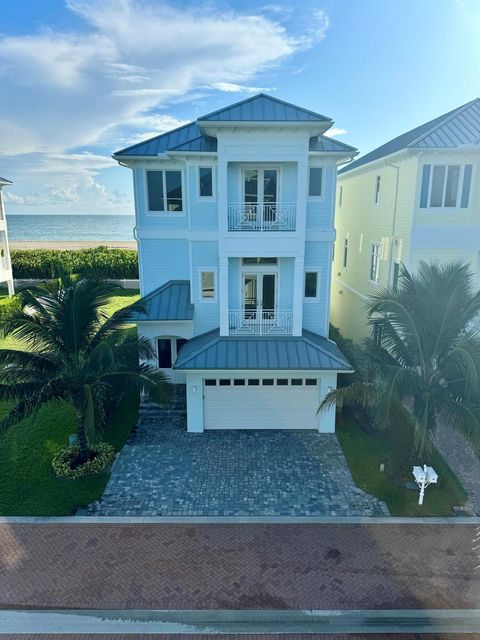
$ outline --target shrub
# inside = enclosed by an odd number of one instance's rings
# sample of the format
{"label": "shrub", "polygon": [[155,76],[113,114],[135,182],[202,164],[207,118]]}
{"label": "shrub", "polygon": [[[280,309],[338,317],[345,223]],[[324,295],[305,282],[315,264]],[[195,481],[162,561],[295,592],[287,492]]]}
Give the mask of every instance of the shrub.
{"label": "shrub", "polygon": [[0,301],[0,326],[5,321],[8,315],[11,311],[19,306],[18,300],[14,297],[10,298],[5,298]]}
{"label": "shrub", "polygon": [[105,278],[124,279],[138,279],[138,272],[137,251],[125,249],[110,249],[104,246],[94,248],[75,250],[54,250],[46,249],[24,250],[15,250],[11,252],[12,265],[14,278],[21,279],[49,279],[57,277],[63,273],[87,274]]}
{"label": "shrub", "polygon": [[52,465],[54,472],[58,477],[66,479],[78,479],[88,476],[95,475],[104,471],[112,464],[115,456],[115,450],[112,445],[103,442],[91,447],[91,451],[96,454],[94,458],[74,468],[71,467],[71,463],[78,457],[80,449],[77,445],[67,447],[59,451],[54,457],[52,461]]}

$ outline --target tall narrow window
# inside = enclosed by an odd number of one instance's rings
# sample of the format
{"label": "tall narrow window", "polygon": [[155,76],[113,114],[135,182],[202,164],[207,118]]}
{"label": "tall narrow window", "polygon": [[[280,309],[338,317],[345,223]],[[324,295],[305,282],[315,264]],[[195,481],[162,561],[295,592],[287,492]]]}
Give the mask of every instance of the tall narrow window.
{"label": "tall narrow window", "polygon": [[379,268],[380,246],[378,243],[373,243],[372,246],[370,268],[370,280],[375,283],[377,283],[379,278]]}
{"label": "tall narrow window", "polygon": [[323,172],[321,167],[311,167],[309,173],[309,196],[318,197],[322,195],[322,184]]}
{"label": "tall narrow window", "polygon": [[158,368],[172,368],[172,354],[171,341],[170,337],[165,339],[157,339],[158,359]]}
{"label": "tall narrow window", "polygon": [[343,195],[343,186],[340,186],[339,191],[339,207],[343,206],[342,205]]}
{"label": "tall narrow window", "polygon": [[400,268],[400,263],[396,261],[394,261],[392,267],[392,281],[391,285],[394,292],[398,291],[398,287]]}
{"label": "tall narrow window", "polygon": [[206,300],[215,298],[215,273],[211,271],[201,271],[201,297]]}
{"label": "tall narrow window", "polygon": [[147,171],[148,209],[152,212],[183,212],[182,184],[182,178],[181,171],[170,171]]}
{"label": "tall narrow window", "polygon": [[200,197],[213,197],[213,171],[212,167],[199,167],[199,193]]}
{"label": "tall narrow window", "polygon": [[348,238],[345,238],[344,245],[343,264],[343,268],[346,269],[347,269],[348,263]]}
{"label": "tall narrow window", "polygon": [[381,181],[381,176],[377,175],[376,177],[375,190],[375,204],[378,204],[379,202],[380,191]]}
{"label": "tall narrow window", "polygon": [[305,289],[304,294],[305,298],[311,298],[309,299],[317,298],[318,280],[318,272],[305,272]]}

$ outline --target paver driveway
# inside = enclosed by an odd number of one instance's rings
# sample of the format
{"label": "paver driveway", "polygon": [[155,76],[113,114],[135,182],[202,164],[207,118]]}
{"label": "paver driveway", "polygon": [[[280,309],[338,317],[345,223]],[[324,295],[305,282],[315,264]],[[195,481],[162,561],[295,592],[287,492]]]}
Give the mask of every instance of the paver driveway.
{"label": "paver driveway", "polygon": [[344,515],[373,516],[389,515],[386,505],[355,486],[335,435],[303,431],[209,431],[203,434],[186,433],[185,416],[178,412],[165,411],[147,406],[141,410],[137,427],[119,456],[101,501],[90,505],[85,515],[207,516],[258,515],[294,516],[323,515],[339,516]]}
{"label": "paver driveway", "polygon": [[127,609],[359,609],[478,608],[480,600],[480,573],[477,568],[476,528],[469,524],[291,524],[207,524],[199,525],[76,523],[64,524],[0,524],[0,607]]}

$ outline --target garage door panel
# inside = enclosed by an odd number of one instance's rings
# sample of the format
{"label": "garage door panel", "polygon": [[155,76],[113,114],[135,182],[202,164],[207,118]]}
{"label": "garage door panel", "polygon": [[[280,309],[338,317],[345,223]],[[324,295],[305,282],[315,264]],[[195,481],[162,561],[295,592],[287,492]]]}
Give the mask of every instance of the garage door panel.
{"label": "garage door panel", "polygon": [[272,386],[264,385],[258,386],[247,385],[243,386],[204,386],[204,397],[205,429],[316,429],[318,425],[318,418],[316,413],[319,402],[317,386],[292,385],[284,386]]}

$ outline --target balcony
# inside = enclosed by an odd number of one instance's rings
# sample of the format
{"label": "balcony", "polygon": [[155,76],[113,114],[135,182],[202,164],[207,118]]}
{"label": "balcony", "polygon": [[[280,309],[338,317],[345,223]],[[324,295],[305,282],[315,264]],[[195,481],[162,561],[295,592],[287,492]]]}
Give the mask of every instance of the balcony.
{"label": "balcony", "polygon": [[228,231],[295,231],[296,219],[296,203],[264,203],[256,202],[254,203],[229,203],[228,208]]}
{"label": "balcony", "polygon": [[267,310],[244,310],[239,310],[229,311],[229,335],[292,335],[293,311]]}

